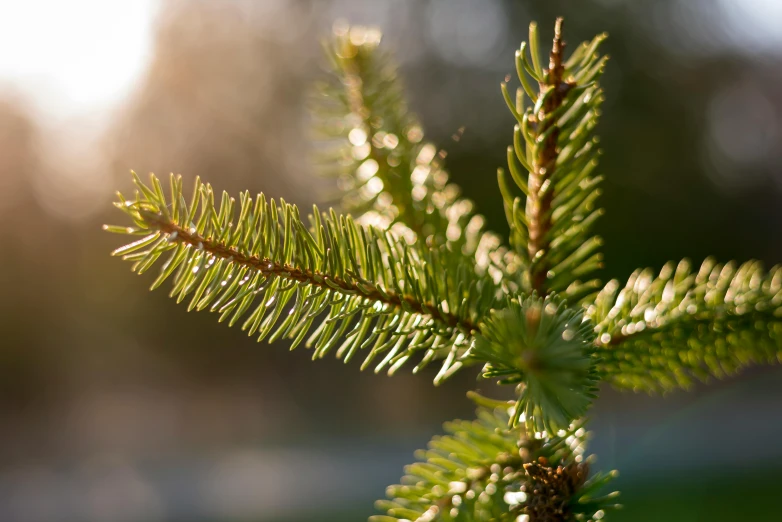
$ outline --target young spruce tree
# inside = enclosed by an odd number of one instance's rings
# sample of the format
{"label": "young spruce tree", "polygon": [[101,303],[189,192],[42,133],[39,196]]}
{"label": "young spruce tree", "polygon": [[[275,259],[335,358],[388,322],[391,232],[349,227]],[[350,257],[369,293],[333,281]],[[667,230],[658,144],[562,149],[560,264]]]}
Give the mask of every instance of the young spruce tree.
{"label": "young spruce tree", "polygon": [[625,284],[613,280],[603,287],[591,274],[601,266],[600,241],[590,230],[602,211],[596,204],[601,177],[594,174],[599,153],[593,132],[604,95],[598,82],[607,60],[597,53],[605,34],[579,45],[567,58],[559,19],[547,65],[543,61],[534,22],[515,59],[520,86],[513,96],[505,81],[501,93],[517,122],[507,154],[507,171],[498,170],[499,187],[511,233],[506,247],[498,236],[483,231],[483,219],[450,182],[433,145],[425,142],[420,125],[407,109],[393,62],[378,46],[381,34],[374,30],[340,25],[326,49],[331,71],[316,93],[314,116],[321,136],[324,170],[338,180],[344,214],[315,208],[305,217],[295,205],[244,192],[235,199],[198,180],[188,203],[179,176],[171,176],[169,195],[154,175],[148,185],[134,175],[137,191],[130,200],[120,195],[116,206],[131,218],[131,226],[105,226],[106,230],[140,238],[114,251],[141,274],[165,257],[152,289],[172,279],[171,296],[192,310],[209,310],[261,340],[291,339],[293,348],[304,342],[317,360],[331,353],[347,362],[361,357],[361,367],[392,374],[410,361],[416,373],[429,364],[437,364],[436,384],[466,366],[482,366],[480,377],[515,386],[517,400],[505,402],[470,394],[478,405],[477,420],[446,423],[447,436],[435,437],[377,507],[386,514],[370,517],[374,521],[599,521],[614,504],[615,494],[599,495],[612,474],[591,474],[584,452],[584,419],[602,381],[630,391],[664,391],[732,373],[752,363],[770,363],[782,359],[782,268],[764,272],[758,262],[720,264],[710,259],[694,270],[688,260],[668,264],[656,275],[650,269],[636,271]]}

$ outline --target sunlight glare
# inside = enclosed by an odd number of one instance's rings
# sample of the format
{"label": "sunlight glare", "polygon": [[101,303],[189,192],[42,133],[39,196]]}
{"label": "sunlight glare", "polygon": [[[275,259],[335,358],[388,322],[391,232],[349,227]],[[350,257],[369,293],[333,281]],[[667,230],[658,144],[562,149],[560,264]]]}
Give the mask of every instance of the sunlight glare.
{"label": "sunlight glare", "polygon": [[12,86],[28,94],[46,115],[70,115],[89,109],[96,109],[116,102],[129,93],[133,83],[147,63],[151,45],[152,25],[158,0],[135,0],[131,3],[106,0],[74,0],[67,2],[56,0],[26,0],[22,2],[0,2],[0,83]]}

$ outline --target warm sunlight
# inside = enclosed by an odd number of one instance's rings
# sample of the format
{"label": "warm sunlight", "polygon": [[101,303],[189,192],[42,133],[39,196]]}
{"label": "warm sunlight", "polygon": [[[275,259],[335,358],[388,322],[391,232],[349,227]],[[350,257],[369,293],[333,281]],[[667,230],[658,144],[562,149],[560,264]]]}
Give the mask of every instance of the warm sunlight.
{"label": "warm sunlight", "polygon": [[22,2],[0,2],[0,80],[2,86],[11,85],[13,89],[27,93],[42,112],[63,116],[86,110],[95,109],[116,101],[131,90],[133,80],[142,71],[150,50],[152,22],[158,2],[154,0],[135,0],[131,2],[120,2],[107,0],[75,0],[68,2],[56,0],[26,0]]}

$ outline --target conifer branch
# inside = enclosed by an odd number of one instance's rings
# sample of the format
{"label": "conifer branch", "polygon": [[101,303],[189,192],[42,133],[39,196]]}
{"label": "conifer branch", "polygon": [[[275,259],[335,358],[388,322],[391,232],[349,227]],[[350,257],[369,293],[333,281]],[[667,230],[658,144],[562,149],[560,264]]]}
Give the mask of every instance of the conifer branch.
{"label": "conifer branch", "polygon": [[351,282],[323,273],[312,272],[295,266],[282,264],[269,258],[261,258],[250,256],[216,241],[191,233],[174,223],[163,220],[159,214],[148,214],[144,212],[143,215],[149,223],[168,235],[172,242],[188,244],[201,250],[214,257],[229,260],[239,266],[244,266],[261,273],[265,277],[274,277],[293,282],[301,283],[347,295],[363,294],[367,299],[401,310],[405,309],[417,314],[432,316],[434,320],[469,334],[479,328],[468,318],[461,318],[441,310],[431,303],[420,302],[410,296],[401,296],[391,291],[384,292],[371,282],[358,278]]}
{"label": "conifer branch", "polygon": [[[603,256],[597,251],[602,243],[600,238],[588,235],[590,228],[603,211],[593,207],[599,192],[596,188],[602,178],[592,176],[596,163],[596,139],[589,134],[597,122],[602,95],[597,80],[606,61],[595,53],[604,35],[580,46],[566,62],[564,58],[565,43],[562,38],[562,19],[557,19],[548,70],[541,69],[536,52],[537,27],[530,25],[530,48],[532,65],[527,56],[528,45],[524,42],[516,54],[517,73],[522,86],[517,91],[515,101],[511,98],[506,82],[501,85],[505,101],[518,123],[514,131],[514,145],[508,148],[508,166],[511,177],[525,199],[515,195],[502,170],[497,174],[511,232],[511,243],[523,260],[524,272],[523,289],[541,295],[555,291],[574,303],[586,298],[600,286],[597,280],[579,281],[601,266]],[[524,108],[525,94],[533,105]],[[528,77],[538,84],[536,93]]]}
{"label": "conifer branch", "polygon": [[617,387],[648,391],[666,391],[678,387],[689,388],[695,379],[704,381],[711,377],[724,377],[752,364],[782,362],[782,267],[775,267],[766,274],[759,262],[751,261],[737,267],[734,263],[720,264],[708,258],[696,273],[692,271],[689,261],[666,264],[656,278],[650,269],[635,271],[622,289],[616,280],[609,282],[587,309],[587,315],[595,324],[600,372]]}
{"label": "conifer branch", "polygon": [[[563,82],[562,56],[564,45],[561,34],[563,19],[559,17],[556,21],[548,74],[539,81],[540,99],[546,100],[535,115],[529,121],[537,137],[537,143],[543,138],[538,153],[533,155],[532,170],[529,175],[528,186],[529,190],[526,212],[529,229],[528,256],[531,261],[548,252],[550,239],[548,233],[552,226],[551,208],[553,199],[553,190],[543,190],[545,184],[553,176],[558,154],[557,144],[560,130],[555,121],[548,116],[560,108],[564,96],[572,85]],[[547,266],[542,263],[533,263],[530,267],[530,285],[532,290],[542,295],[546,295],[546,276]]]}
{"label": "conifer branch", "polygon": [[733,373],[750,364],[782,361],[782,266],[765,273],[758,262],[720,265],[708,259],[695,274],[687,261],[666,265],[657,277],[650,269],[635,272],[623,288],[613,280],[594,296],[601,283],[590,276],[602,264],[601,241],[590,229],[603,210],[595,207],[601,177],[593,175],[597,162],[595,127],[603,97],[598,82],[606,60],[596,52],[605,34],[582,44],[565,60],[561,18],[557,20],[547,70],[540,57],[536,24],[530,24],[529,40],[515,54],[520,86],[512,99],[505,81],[500,89],[517,123],[507,157],[511,185],[501,169],[498,180],[510,231],[510,253],[495,235],[483,231],[483,219],[449,181],[434,146],[423,142],[421,127],[407,109],[394,63],[377,48],[381,34],[371,29],[340,27],[327,50],[333,73],[320,89],[315,124],[325,138],[323,160],[341,183],[343,207],[357,217],[314,211],[303,221],[296,206],[243,193],[238,202],[224,193],[217,204],[212,187],[197,180],[191,203],[185,202],[181,177],[172,175],[169,197],[155,176],[148,187],[134,175],[135,198],[114,203],[132,220],[133,226],[105,226],[107,231],[142,237],[114,251],[142,274],[166,255],[152,289],[172,279],[171,295],[179,302],[189,298],[188,310],[210,310],[262,340],[292,339],[292,348],[304,342],[318,359],[333,351],[346,362],[363,351],[365,367],[376,362],[375,370],[392,373],[414,357],[421,356],[414,373],[436,359],[441,366],[434,383],[439,383],[466,364],[483,363],[482,377],[517,386],[518,399],[506,403],[478,397],[478,421],[446,424],[448,435],[434,438],[397,487],[392,485],[373,522],[511,522],[527,517],[530,522],[592,521],[601,519],[614,496],[594,496],[611,475],[590,477],[583,455],[583,420],[602,380],[633,390],[665,391]]}
{"label": "conifer branch", "polygon": [[[423,355],[416,372],[435,359],[443,362],[435,381],[439,383],[466,364],[485,363],[483,377],[522,387],[511,421],[513,427],[522,417],[531,430],[556,432],[584,414],[596,395],[595,359],[591,349],[592,331],[578,309],[568,309],[560,299],[502,298],[500,289],[489,275],[480,273],[470,261],[439,249],[420,249],[376,228],[357,226],[350,217],[313,213],[308,227],[299,219],[298,208],[283,202],[267,202],[262,194],[254,200],[246,193],[241,195],[236,221],[234,200],[224,193],[218,208],[212,188],[197,181],[192,204],[185,204],[180,177],[171,176],[171,195],[167,200],[157,177],[151,176],[151,189],[133,174],[138,191],[133,202],[121,197],[117,206],[132,218],[137,227],[105,227],[112,232],[146,236],[113,252],[134,263],[133,268],[140,273],[150,268],[162,254],[170,254],[152,288],[174,276],[172,295],[180,302],[191,295],[189,309],[218,311],[232,326],[249,312],[241,327],[262,339],[292,338],[294,348],[314,328],[306,344],[315,347],[314,358],[321,358],[343,340],[336,354],[348,361],[360,350],[368,350],[362,369],[381,353],[385,355],[375,371],[387,368],[391,374],[417,352]],[[313,321],[321,315],[324,320],[315,328]]]}
{"label": "conifer branch", "polygon": [[361,223],[393,228],[397,234],[433,248],[444,246],[458,255],[474,256],[479,269],[489,271],[496,280],[515,281],[520,265],[513,252],[508,252],[497,235],[484,230],[485,219],[475,212],[474,202],[461,197],[459,188],[451,182],[442,164],[444,153],[425,141],[421,124],[408,109],[396,64],[379,46],[382,33],[372,28],[339,25],[335,29],[334,39],[324,46],[330,65],[328,79],[318,84],[312,113],[316,132],[320,139],[320,161],[326,174],[337,178],[342,190],[342,207]]}
{"label": "conifer branch", "polygon": [[[347,361],[360,349],[369,350],[364,366],[381,353],[385,355],[375,371],[387,368],[392,373],[417,352],[424,356],[416,371],[435,359],[443,359],[438,382],[458,369],[479,321],[495,304],[499,289],[489,276],[480,276],[466,258],[458,265],[449,257],[449,263],[440,263],[440,250],[418,249],[377,228],[357,226],[349,217],[322,214],[316,208],[307,227],[299,218],[297,207],[283,202],[266,202],[264,195],[253,200],[247,193],[241,195],[238,220],[234,221],[234,200],[224,193],[218,209],[212,188],[197,181],[192,205],[185,205],[180,178],[171,176],[171,197],[166,200],[159,182],[153,175],[151,189],[135,177],[138,192],[134,201],[126,201],[121,195],[117,206],[133,218],[136,227],[106,227],[110,232],[145,234],[144,238],[114,251],[132,262],[139,273],[149,269],[162,254],[171,253],[153,287],[174,275],[173,295],[180,301],[192,294],[189,308],[217,310],[233,324],[252,309],[242,326],[250,335],[258,333],[259,339],[288,336],[298,344],[313,327],[313,321],[322,315],[325,320],[312,331],[307,344],[315,347],[314,357],[322,357],[339,341],[344,341],[336,353]],[[196,216],[198,201],[202,209]]]}
{"label": "conifer branch", "polygon": [[472,522],[513,521],[526,514],[531,522],[554,522],[568,520],[593,520],[594,514],[614,508],[616,493],[598,496],[599,492],[616,474],[598,474],[588,479],[589,467],[583,456],[583,428],[577,427],[553,437],[534,437],[522,428],[508,428],[508,407],[492,409],[479,408],[476,421],[456,421],[445,424],[446,436],[432,438],[428,450],[416,452],[417,463],[407,466],[400,485],[388,487],[388,499],[377,502],[377,507],[388,514],[370,517],[370,522],[430,521],[459,521]]}

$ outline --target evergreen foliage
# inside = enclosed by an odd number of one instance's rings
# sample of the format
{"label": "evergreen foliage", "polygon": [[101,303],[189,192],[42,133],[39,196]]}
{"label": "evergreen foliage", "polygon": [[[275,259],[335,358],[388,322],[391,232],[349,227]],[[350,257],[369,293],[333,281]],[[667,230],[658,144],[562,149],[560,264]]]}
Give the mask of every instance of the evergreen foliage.
{"label": "evergreen foliage", "polygon": [[[479,408],[476,421],[456,421],[444,424],[447,435],[434,437],[426,449],[416,453],[417,463],[407,466],[401,484],[389,487],[387,493],[390,499],[378,502],[377,507],[388,514],[369,518],[371,522],[399,522],[404,520],[461,522],[515,521],[526,515],[532,520],[584,520],[599,519],[606,510],[614,507],[615,494],[601,495],[597,493],[615,474],[597,474],[589,478],[589,465],[584,457],[584,429],[580,427],[551,437],[534,436],[521,427],[508,428],[509,407]],[[550,489],[552,494],[541,494]]]}
{"label": "evergreen foliage", "polygon": [[436,148],[425,141],[419,122],[407,109],[395,64],[379,46],[379,31],[339,25],[326,50],[331,72],[318,88],[312,104],[322,170],[337,180],[343,214],[316,208],[304,218],[295,205],[242,192],[237,200],[197,180],[188,203],[180,176],[171,176],[168,196],[154,174],[148,186],[134,174],[136,192],[130,200],[120,195],[116,206],[130,218],[131,226],[105,226],[108,231],[140,237],[115,251],[141,274],[164,258],[152,289],[171,279],[171,296],[197,310],[209,310],[261,340],[291,339],[293,347],[303,343],[320,359],[332,351],[346,362],[361,354],[362,366],[392,373],[413,359],[416,372],[435,360],[440,367],[435,384],[468,365],[483,365],[480,376],[516,386],[516,399],[507,403],[472,395],[481,406],[477,421],[446,424],[447,436],[435,438],[379,506],[385,513],[372,521],[582,521],[602,519],[615,497],[596,494],[614,474],[590,476],[583,454],[585,418],[601,380],[632,390],[663,391],[734,373],[748,364],[782,361],[782,268],[765,273],[757,262],[722,265],[708,259],[696,274],[687,262],[666,265],[656,278],[650,269],[635,272],[622,290],[616,280],[604,286],[591,275],[602,264],[601,240],[590,231],[603,210],[598,208],[597,139],[593,134],[603,96],[598,82],[607,59],[597,53],[605,34],[582,44],[567,58],[559,18],[547,69],[543,67],[535,23],[515,56],[519,87],[511,97],[507,78],[500,90],[517,123],[507,155],[508,173],[498,171],[499,187],[511,232],[507,248],[496,235],[484,230],[484,220],[448,177]]}
{"label": "evergreen foliage", "polygon": [[241,327],[260,341],[287,337],[293,339],[293,348],[303,341],[313,349],[313,358],[321,358],[336,347],[336,355],[347,362],[359,351],[367,352],[362,368],[376,361],[375,371],[387,369],[391,374],[418,352],[424,353],[416,371],[441,354],[443,359],[436,383],[462,366],[461,359],[477,321],[493,308],[499,291],[488,275],[479,275],[470,259],[463,256],[458,262],[440,263],[440,250],[410,245],[375,227],[357,225],[351,217],[321,212],[315,207],[306,224],[295,205],[242,193],[238,203],[224,192],[217,206],[212,187],[197,180],[190,205],[184,199],[181,176],[170,176],[170,198],[166,198],[159,180],[152,175],[150,188],[133,175],[138,190],[132,202],[119,195],[117,206],[132,218],[136,227],[106,227],[108,231],[144,235],[141,239],[115,250],[113,254],[133,263],[133,269],[142,274],[164,255],[168,256],[151,288],[157,288],[169,277],[174,278],[170,295],[180,302],[189,297],[188,309],[216,311],[231,326],[242,320]]}
{"label": "evergreen foliage", "polygon": [[711,376],[720,378],[734,373],[750,364],[773,363],[782,359],[782,267],[775,267],[767,274],[756,260],[737,266],[733,263],[721,264],[707,258],[696,273],[688,260],[666,264],[656,278],[650,269],[635,271],[621,290],[618,281],[611,281],[599,294],[587,310],[587,315],[594,323],[598,337],[597,352],[601,359],[600,370],[615,386],[646,391],[667,391],[676,387],[689,388],[695,378],[705,382]]}
{"label": "evergreen foliage", "polygon": [[[498,173],[499,183],[511,232],[510,242],[523,262],[521,287],[527,292],[535,291],[540,294],[557,292],[574,304],[587,297],[600,286],[597,280],[579,280],[601,266],[602,256],[597,250],[602,244],[600,238],[590,236],[591,227],[603,211],[594,205],[600,193],[596,188],[602,177],[593,175],[597,162],[596,138],[591,133],[596,124],[603,97],[598,81],[607,59],[596,54],[605,34],[583,44],[565,61],[560,19],[556,24],[554,43],[551,51],[549,68],[543,71],[538,54],[537,24],[531,24],[529,33],[531,54],[527,56],[528,46],[524,42],[516,53],[516,68],[521,87],[517,89],[515,100],[510,97],[506,81],[501,86],[506,103],[517,121],[513,136],[513,145],[507,149],[508,170],[514,183],[523,196],[515,196],[502,169]],[[530,80],[538,86],[537,90],[531,87]]]}
{"label": "evergreen foliage", "polygon": [[519,397],[510,420],[511,427],[523,416],[529,431],[554,433],[568,428],[573,420],[583,416],[597,393],[598,376],[593,351],[594,332],[590,323],[583,320],[583,311],[577,308],[568,309],[562,300],[555,298],[542,299],[533,295],[524,299],[511,299],[506,308],[491,311],[489,315],[481,324],[481,335],[477,336],[471,354],[474,359],[486,362],[482,376],[486,378],[499,378],[502,384],[523,384],[519,390]]}
{"label": "evergreen foliage", "polygon": [[474,203],[460,196],[460,188],[449,181],[449,176],[442,164],[444,153],[425,141],[421,125],[407,108],[396,66],[386,52],[379,48],[380,34],[377,30],[338,25],[334,39],[324,45],[330,75],[316,86],[313,101],[314,128],[321,147],[317,154],[322,173],[336,179],[341,190],[340,206],[356,218],[358,222],[393,228],[396,234],[412,242],[418,241],[430,247],[447,246],[446,251],[475,256],[479,269],[490,271],[495,278],[505,279],[507,285],[520,267],[515,255],[502,246],[498,235],[483,231],[485,219],[475,212]]}

